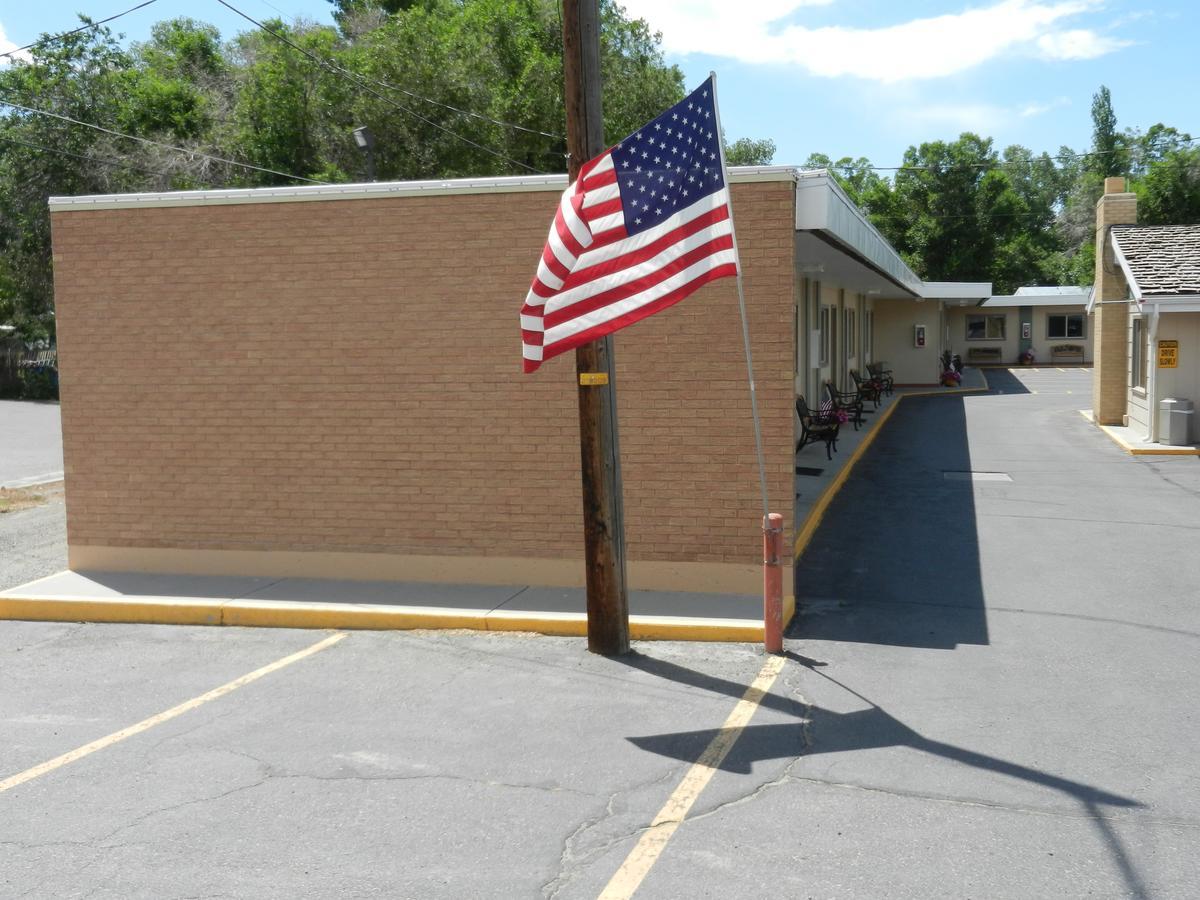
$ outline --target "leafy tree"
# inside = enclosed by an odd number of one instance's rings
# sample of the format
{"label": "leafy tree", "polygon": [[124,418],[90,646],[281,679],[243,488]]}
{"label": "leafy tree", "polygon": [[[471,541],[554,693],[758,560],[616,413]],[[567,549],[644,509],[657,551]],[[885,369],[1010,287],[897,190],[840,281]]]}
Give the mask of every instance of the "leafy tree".
{"label": "leafy tree", "polygon": [[725,148],[725,155],[727,166],[761,166],[770,165],[776,152],[776,144],[770,139],[757,140],[749,138],[740,138]]}
{"label": "leafy tree", "polygon": [[1139,200],[1139,221],[1145,224],[1200,224],[1200,148],[1181,147],[1167,153],[1149,168],[1144,178],[1134,186]]}
{"label": "leafy tree", "polygon": [[1092,161],[1091,170],[1101,177],[1121,175],[1128,173],[1128,155],[1123,137],[1117,130],[1117,119],[1112,106],[1111,94],[1108,88],[1102,85],[1099,90],[1093,97],[1091,112],[1093,123]]}

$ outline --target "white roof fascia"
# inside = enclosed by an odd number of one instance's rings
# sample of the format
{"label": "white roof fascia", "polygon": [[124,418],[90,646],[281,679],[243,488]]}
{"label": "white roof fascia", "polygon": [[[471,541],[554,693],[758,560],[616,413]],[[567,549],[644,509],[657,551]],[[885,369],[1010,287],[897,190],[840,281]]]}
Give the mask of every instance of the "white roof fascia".
{"label": "white roof fascia", "polygon": [[1146,306],[1153,306],[1161,313],[1166,314],[1171,313],[1200,312],[1200,294],[1192,294],[1190,295],[1155,295],[1146,297],[1144,302]]}
{"label": "white roof fascia", "polygon": [[[49,199],[50,211],[71,211],[149,208],[369,199],[466,194],[550,191],[561,192],[569,184],[565,174],[507,177],[321,185],[81,196],[56,196]],[[797,171],[794,167],[777,166],[733,167],[729,172],[731,183],[778,181],[795,181]]]}
{"label": "white roof fascia", "polygon": [[912,271],[894,249],[850,199],[826,170],[793,170],[797,177],[796,230],[822,231],[869,264],[891,281],[915,296],[921,296],[923,282]]}
{"label": "white roof fascia", "polygon": [[1116,259],[1124,274],[1128,286],[1133,297],[1139,304],[1143,302],[1142,291],[1135,278],[1127,260],[1122,251],[1118,241],[1116,232],[1110,232],[1110,238]]}
{"label": "white roof fascia", "polygon": [[1095,307],[1097,292],[1094,283],[1089,290],[1085,312],[1089,315],[1093,313]]}
{"label": "white roof fascia", "polygon": [[1065,306],[1085,306],[1089,301],[1089,293],[1084,291],[1069,294],[1019,295],[994,295],[978,305],[985,308],[1007,308],[1026,307],[1041,308]]}
{"label": "white roof fascia", "polygon": [[991,282],[922,282],[922,296],[927,299],[950,300],[970,299],[979,300],[991,297],[993,286]]}

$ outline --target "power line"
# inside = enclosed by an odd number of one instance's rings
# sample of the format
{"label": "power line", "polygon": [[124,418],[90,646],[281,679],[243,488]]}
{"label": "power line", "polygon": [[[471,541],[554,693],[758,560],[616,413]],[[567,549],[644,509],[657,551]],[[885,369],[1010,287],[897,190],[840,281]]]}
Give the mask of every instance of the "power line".
{"label": "power line", "polygon": [[[562,141],[566,140],[563,135],[547,132],[498,119],[441,102],[379,79],[370,78],[335,65],[334,68],[360,82],[370,83],[388,90],[394,91],[419,101],[475,119],[518,131]],[[223,0],[217,0],[223,5],[278,39],[283,41],[303,53],[307,52],[289,42],[281,35],[264,24],[258,22]]]}
{"label": "power line", "polygon": [[26,112],[45,116],[88,128],[117,137],[138,142],[146,145],[158,147],[224,164],[312,184],[327,184],[325,182],[236,161],[132,135],[125,134],[114,130],[59,114],[15,103],[0,96],[0,104]]}
{"label": "power line", "polygon": [[298,45],[283,35],[234,7],[224,0],[216,0],[222,5],[253,24],[260,29],[303,55],[327,70],[351,79],[369,94],[445,133],[456,139],[483,151],[504,161],[538,174],[546,174],[540,170],[507,156],[500,152],[480,144],[455,132],[378,92],[363,78],[356,73],[330,62]]}
{"label": "power line", "polygon": [[[811,167],[815,169],[834,169],[844,171],[866,170],[895,172],[908,171],[927,171],[958,168],[977,168],[983,170],[993,170],[1025,164],[1029,165],[1046,160],[1053,161],[1071,161],[1093,157],[1105,156],[1130,152],[1130,148],[1118,148],[1113,150],[1084,152],[1073,154],[1051,156],[1043,154],[1031,157],[1027,160],[1003,159],[992,162],[966,163],[952,163],[945,166],[913,165],[893,166],[857,165],[852,163],[843,165],[833,164]],[[1177,141],[1155,145],[1146,149],[1158,150],[1176,146],[1190,145],[1200,141],[1200,137],[1189,138]]]}
{"label": "power line", "polygon": [[17,54],[35,47],[41,44],[55,41],[84,31],[91,30],[155,3],[158,0],[145,0],[145,2],[102,20],[89,23],[75,29],[55,35],[45,36],[30,44],[0,54],[0,58],[7,57],[13,57]]}
{"label": "power line", "polygon": [[[0,141],[18,145],[32,149],[100,164],[124,168],[144,174],[152,175],[167,178],[175,177],[173,173],[168,173],[144,168],[122,160],[91,156],[29,142],[4,135],[0,135]],[[212,182],[205,182],[211,186]]]}

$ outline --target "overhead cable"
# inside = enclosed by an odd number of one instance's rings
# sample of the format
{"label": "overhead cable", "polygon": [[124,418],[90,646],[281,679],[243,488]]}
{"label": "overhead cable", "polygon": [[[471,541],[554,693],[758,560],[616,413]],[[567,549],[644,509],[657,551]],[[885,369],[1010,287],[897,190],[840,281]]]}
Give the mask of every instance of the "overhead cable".
{"label": "overhead cable", "polygon": [[[822,166],[804,167],[813,170],[825,169],[883,171],[895,172],[908,171],[928,171],[942,169],[965,168],[994,169],[1023,164],[1033,164],[1044,160],[1055,161],[1072,161],[1080,159],[1130,152],[1130,148],[1118,148],[1113,150],[1084,152],[1072,154],[1050,156],[1043,154],[1032,156],[1027,160],[1002,159],[992,162],[965,163],[957,162],[942,166],[920,165],[882,166],[869,165],[861,166],[851,163],[841,165],[834,163]],[[1178,141],[1173,144],[1159,144],[1147,149],[1157,150],[1176,145],[1191,145],[1200,141],[1200,137],[1194,138],[1189,137]]]}
{"label": "overhead cable", "polygon": [[35,47],[41,44],[53,42],[84,31],[91,30],[155,3],[158,0],[146,0],[140,4],[122,12],[101,20],[88,23],[72,30],[53,35],[47,35],[34,42],[7,52],[0,53],[0,58],[7,57],[13,57],[17,54]]}
{"label": "overhead cable", "polygon": [[0,96],[0,104],[26,112],[45,116],[88,128],[120,138],[158,147],[224,164],[312,184],[328,184],[326,182],[220,157],[215,156],[198,151],[168,144],[137,136],[125,134],[108,128],[60,114],[22,105]]}
{"label": "overhead cable", "polygon": [[168,173],[144,168],[122,160],[91,156],[60,149],[49,147],[0,134],[1,141],[49,153],[83,160],[94,163],[124,168],[144,174],[152,175],[167,178],[175,177],[175,173]]}
{"label": "overhead cable", "polygon": [[368,81],[356,73],[335,64],[305,49],[278,32],[272,29],[223,0],[216,1],[252,24],[329,71],[351,79],[363,90],[380,100],[416,118],[454,138],[502,160],[537,174],[547,174],[540,170],[463,136],[407,107],[374,89]]}

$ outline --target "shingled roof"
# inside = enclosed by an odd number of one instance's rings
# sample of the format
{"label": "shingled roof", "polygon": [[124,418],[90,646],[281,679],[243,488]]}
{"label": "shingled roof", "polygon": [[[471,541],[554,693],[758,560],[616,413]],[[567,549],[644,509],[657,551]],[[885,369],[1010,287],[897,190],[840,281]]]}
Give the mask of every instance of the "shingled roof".
{"label": "shingled roof", "polygon": [[1169,298],[1175,296],[1200,295],[1200,225],[1145,226],[1117,225],[1112,228],[1112,238],[1127,277],[1136,282],[1131,285],[1137,298],[1150,297]]}

